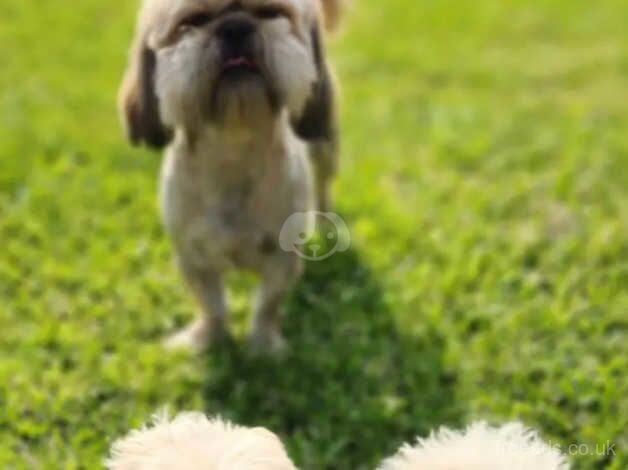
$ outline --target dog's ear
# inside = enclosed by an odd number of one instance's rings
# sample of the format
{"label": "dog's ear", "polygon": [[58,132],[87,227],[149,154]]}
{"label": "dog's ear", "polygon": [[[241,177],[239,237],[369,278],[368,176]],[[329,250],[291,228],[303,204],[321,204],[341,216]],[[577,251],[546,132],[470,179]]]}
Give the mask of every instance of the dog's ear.
{"label": "dog's ear", "polygon": [[144,40],[137,40],[132,49],[131,60],[120,90],[119,99],[120,107],[129,140],[135,145],[145,144],[150,147],[158,149],[167,145],[172,137],[172,133],[163,123],[160,117],[159,104],[155,89],[156,56],[154,51],[148,46]]}
{"label": "dog's ear", "polygon": [[311,93],[300,116],[293,116],[292,124],[296,134],[304,140],[333,139],[336,132],[336,93],[334,80],[326,60],[325,46],[319,25],[315,25],[311,32],[311,44],[318,76],[313,85]]}
{"label": "dog's ear", "polygon": [[343,15],[346,6],[347,0],[321,0],[321,5],[325,24],[325,28],[331,33],[337,29]]}

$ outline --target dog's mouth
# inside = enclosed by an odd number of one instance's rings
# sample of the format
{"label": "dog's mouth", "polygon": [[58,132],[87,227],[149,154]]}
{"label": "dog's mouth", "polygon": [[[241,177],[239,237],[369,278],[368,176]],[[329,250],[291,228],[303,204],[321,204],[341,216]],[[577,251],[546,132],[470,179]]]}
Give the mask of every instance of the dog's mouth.
{"label": "dog's mouth", "polygon": [[260,72],[260,67],[251,57],[241,54],[226,57],[223,61],[221,71],[223,75],[242,74],[256,74]]}
{"label": "dog's mouth", "polygon": [[231,119],[235,116],[240,116],[237,120],[240,124],[244,122],[253,122],[253,116],[257,116],[261,113],[265,116],[276,111],[279,106],[279,96],[267,74],[264,63],[257,59],[253,51],[248,50],[249,48],[242,47],[235,50],[225,50],[218,62],[218,73],[211,87],[210,106],[210,117],[218,121],[226,118]]}

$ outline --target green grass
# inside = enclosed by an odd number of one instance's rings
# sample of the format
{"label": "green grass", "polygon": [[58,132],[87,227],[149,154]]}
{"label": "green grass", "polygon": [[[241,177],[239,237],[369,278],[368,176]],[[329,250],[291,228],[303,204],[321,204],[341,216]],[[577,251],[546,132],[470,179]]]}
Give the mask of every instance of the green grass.
{"label": "green grass", "polygon": [[[3,0],[0,9],[0,468],[98,469],[111,441],[167,403],[174,410],[199,409],[247,424],[266,425],[282,435],[294,460],[304,469],[369,469],[403,442],[440,424],[458,425],[482,416],[497,421],[519,418],[543,431],[543,436],[561,445],[614,443],[616,455],[575,455],[575,469],[628,469],[628,12],[623,1],[513,0],[465,2],[424,0],[357,1],[344,35],[334,42],[333,53],[344,87],[342,170],[337,187],[338,209],[351,226],[353,249],[313,265],[289,302],[286,330],[293,352],[282,365],[247,359],[241,340],[233,350],[198,358],[164,352],[158,340],[191,318],[195,306],[184,293],[159,221],[155,201],[159,156],[130,148],[122,138],[113,104],[134,22],[135,2]],[[234,328],[241,337],[246,326],[250,280],[234,278]]]}

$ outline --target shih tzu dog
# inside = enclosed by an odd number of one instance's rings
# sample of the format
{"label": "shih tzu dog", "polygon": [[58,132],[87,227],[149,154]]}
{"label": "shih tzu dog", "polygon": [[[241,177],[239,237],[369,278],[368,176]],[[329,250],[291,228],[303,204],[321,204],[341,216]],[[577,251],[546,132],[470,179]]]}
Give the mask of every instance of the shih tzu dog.
{"label": "shih tzu dog", "polygon": [[263,428],[246,428],[232,425],[219,419],[209,420],[201,413],[184,413],[170,421],[166,415],[156,417],[152,426],[131,433],[113,444],[109,458],[105,465],[110,470],[296,470],[278,437]]}
{"label": "shih tzu dog", "polygon": [[[296,470],[279,439],[272,432],[259,428],[253,429],[234,426],[219,420],[209,420],[201,413],[185,413],[171,421],[165,416],[157,417],[152,427],[136,431],[114,443],[107,465],[110,470]],[[495,429],[481,422],[471,425],[464,433],[442,429],[427,439],[420,439],[415,447],[405,446],[398,454],[382,464],[378,470],[568,470],[569,466],[559,451],[541,440],[536,433],[516,422]]]}
{"label": "shih tzu dog", "polygon": [[482,421],[469,426],[463,433],[443,428],[426,439],[419,439],[415,446],[406,445],[393,457],[383,463],[379,470],[568,470],[569,466],[565,458],[558,449],[542,441],[538,434],[519,423],[513,423],[498,427],[492,427]]}
{"label": "shih tzu dog", "polygon": [[[326,58],[323,32],[337,23],[341,0],[144,0],[129,66],[120,93],[120,103],[130,140],[135,144],[165,149],[160,196],[163,220],[176,251],[178,263],[189,288],[200,303],[202,313],[198,320],[168,341],[169,346],[202,349],[227,336],[227,311],[222,276],[232,268],[251,270],[261,275],[262,283],[255,310],[251,337],[252,345],[257,352],[270,353],[282,350],[283,340],[280,331],[280,308],[285,295],[301,274],[301,261],[296,253],[283,251],[278,242],[283,223],[296,213],[311,214],[316,207],[322,212],[330,210],[330,185],[335,171],[338,138],[335,84]],[[313,217],[302,217],[303,223],[294,229],[296,238],[311,235]]]}

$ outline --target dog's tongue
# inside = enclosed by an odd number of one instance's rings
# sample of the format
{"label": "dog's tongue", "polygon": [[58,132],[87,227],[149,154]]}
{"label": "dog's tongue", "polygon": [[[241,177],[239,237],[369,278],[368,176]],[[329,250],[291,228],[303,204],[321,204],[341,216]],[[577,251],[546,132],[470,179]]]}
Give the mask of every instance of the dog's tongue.
{"label": "dog's tongue", "polygon": [[255,67],[255,65],[252,61],[247,58],[243,56],[238,56],[240,57],[235,57],[228,59],[225,63],[225,68],[229,68],[245,66],[250,67]]}

